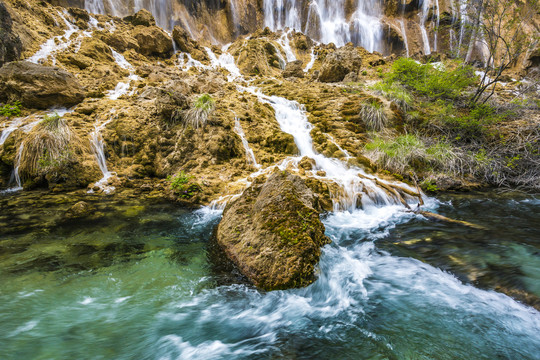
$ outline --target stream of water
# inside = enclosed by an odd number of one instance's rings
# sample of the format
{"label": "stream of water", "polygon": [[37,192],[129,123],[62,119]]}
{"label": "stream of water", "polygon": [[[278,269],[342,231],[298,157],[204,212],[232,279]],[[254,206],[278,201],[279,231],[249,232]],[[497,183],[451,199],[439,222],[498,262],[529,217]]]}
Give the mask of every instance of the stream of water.
{"label": "stream of water", "polygon": [[[182,210],[171,204],[135,200],[114,201],[88,195],[82,199],[97,207],[89,220],[68,220],[62,214],[78,199],[74,195],[27,194],[0,196],[0,274],[2,278],[0,285],[0,358],[5,359],[71,359],[75,358],[112,359],[417,359],[537,359],[540,345],[540,312],[492,289],[503,283],[507,288],[521,291],[536,299],[540,298],[539,225],[534,215],[540,210],[540,201],[530,197],[499,197],[488,194],[444,198],[437,209],[443,214],[480,223],[489,231],[473,230],[443,223],[431,223],[419,216],[403,212],[396,206],[337,213],[323,219],[333,243],[323,248],[318,280],[308,288],[262,293],[222,269],[212,253],[211,233],[219,218],[219,212]],[[481,263],[484,276],[493,280],[479,284],[465,279],[477,272]],[[447,270],[456,270],[459,278]]]}

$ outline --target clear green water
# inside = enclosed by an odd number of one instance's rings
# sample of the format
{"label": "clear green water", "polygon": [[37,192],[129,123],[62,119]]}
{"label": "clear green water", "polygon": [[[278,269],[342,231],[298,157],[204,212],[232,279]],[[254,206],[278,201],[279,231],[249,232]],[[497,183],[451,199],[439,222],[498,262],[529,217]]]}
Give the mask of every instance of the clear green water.
{"label": "clear green water", "polygon": [[72,196],[33,194],[0,197],[0,359],[441,359],[540,359],[540,313],[535,309],[540,295],[540,225],[537,219],[540,202],[530,197],[496,197],[483,194],[444,198],[432,208],[451,217],[480,223],[490,230],[476,230],[448,224],[430,222],[392,207],[330,215],[324,221],[334,242],[324,248],[318,281],[306,289],[261,293],[216,263],[208,244],[219,215],[206,212],[189,212],[168,204],[135,200],[117,201],[88,198],[97,207],[91,220],[65,220],[62,213],[77,201]]}

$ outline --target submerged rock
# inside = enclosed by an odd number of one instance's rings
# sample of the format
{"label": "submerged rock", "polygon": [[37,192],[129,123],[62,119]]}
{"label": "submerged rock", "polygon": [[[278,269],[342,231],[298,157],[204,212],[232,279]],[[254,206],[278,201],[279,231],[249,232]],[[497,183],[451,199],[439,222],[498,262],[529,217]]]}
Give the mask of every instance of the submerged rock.
{"label": "submerged rock", "polygon": [[5,101],[10,102],[19,100],[26,108],[46,109],[56,106],[70,106],[80,103],[85,97],[85,93],[82,87],[75,77],[71,73],[56,67],[49,67],[24,61],[9,63],[0,68],[0,101]]}
{"label": "submerged rock", "polygon": [[79,201],[70,208],[65,214],[66,218],[79,218],[86,217],[92,214],[95,210],[95,208],[91,205],[84,201]]}
{"label": "submerged rock", "polygon": [[301,178],[286,172],[275,172],[265,183],[256,182],[239,198],[228,205],[224,212],[223,217],[217,229],[217,242],[244,275],[260,288],[267,290],[283,289],[307,286],[315,280],[315,269],[321,253],[321,247],[331,241],[324,235],[325,229],[319,218],[319,197],[309,189]]}

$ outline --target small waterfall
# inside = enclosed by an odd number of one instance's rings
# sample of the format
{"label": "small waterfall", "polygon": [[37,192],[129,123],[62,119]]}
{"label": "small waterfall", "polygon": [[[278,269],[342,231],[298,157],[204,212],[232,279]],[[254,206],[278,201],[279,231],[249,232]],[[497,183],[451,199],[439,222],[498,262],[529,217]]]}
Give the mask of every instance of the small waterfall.
{"label": "small waterfall", "polygon": [[291,30],[286,31],[288,32],[284,32],[282,36],[278,39],[278,43],[283,49],[285,53],[287,62],[291,62],[297,60],[297,59],[290,45],[289,36],[289,34],[293,31]]}
{"label": "small waterfall", "polygon": [[246,157],[249,164],[253,165],[255,168],[260,169],[261,165],[257,163],[256,158],[253,151],[249,145],[239,119],[235,116],[235,125],[234,129],[241,139],[244,148],[246,153]]}
{"label": "small waterfall", "polygon": [[[203,64],[199,61],[192,58],[192,56],[188,53],[181,53],[178,57],[178,66],[181,70],[186,71],[190,70],[193,67],[202,70],[207,70],[211,68]],[[217,58],[216,56],[216,60],[217,62]]]}
{"label": "small waterfall", "polygon": [[50,55],[52,56],[52,64],[55,65],[56,63],[56,57],[53,55],[58,52],[66,49],[72,44],[72,40],[70,38],[73,34],[79,30],[79,28],[68,21],[66,18],[68,15],[66,8],[62,12],[58,12],[58,16],[62,19],[67,27],[63,35],[56,36],[46,41],[40,48],[36,53],[26,60],[33,63],[41,63],[47,60]]}
{"label": "small waterfall", "polygon": [[[355,8],[350,8],[349,0],[338,0],[331,2],[324,0],[314,0],[310,2],[307,11],[305,23],[302,23],[304,12],[303,2],[294,0],[263,0],[264,16],[264,26],[268,26],[273,31],[283,30],[288,28],[303,32],[312,38],[325,43],[334,43],[338,46],[342,46],[351,41],[356,44],[364,47],[369,51],[382,51],[383,28],[380,19],[382,15],[380,0],[369,0],[358,2]],[[353,10],[351,14],[346,14],[346,9]]]}
{"label": "small waterfall", "polygon": [[[114,119],[112,114],[109,119],[99,125],[95,125],[94,131],[91,132],[90,137],[90,144],[95,156],[99,167],[103,175],[102,179],[95,183],[95,186],[99,187],[105,194],[111,194],[115,189],[114,187],[108,185],[108,180],[115,174],[108,170],[104,150],[104,141],[101,132],[105,127],[108,124]],[[90,190],[89,193],[93,193],[93,190]]]}
{"label": "small waterfall", "polygon": [[420,20],[419,25],[422,37],[424,48],[424,54],[427,55],[431,54],[431,50],[430,46],[429,39],[425,25],[428,15],[429,8],[431,3],[431,0],[423,0],[422,4],[422,8],[420,14]]}
{"label": "small waterfall", "polygon": [[127,61],[123,55],[110,48],[112,52],[114,59],[118,66],[124,69],[129,70],[130,74],[127,82],[119,82],[116,86],[114,90],[108,91],[108,98],[113,100],[117,100],[121,96],[126,94],[131,95],[134,93],[135,89],[128,93],[130,87],[131,81],[136,81],[140,79],[135,73],[134,67]]}
{"label": "small waterfall", "polygon": [[404,41],[406,52],[406,57],[409,57],[410,55],[406,29],[404,24],[404,20],[403,19],[399,19],[398,22],[400,24],[400,28]]}
{"label": "small waterfall", "polygon": [[[211,61],[211,67],[215,69],[220,67],[226,69],[229,73],[228,77],[228,81],[231,82],[238,78],[242,76],[239,70],[234,61],[234,57],[230,54],[227,51],[230,45],[229,43],[222,48],[222,53],[218,58],[215,54],[209,47],[204,47]],[[190,59],[194,61],[196,60]]]}
{"label": "small waterfall", "polygon": [[438,33],[440,22],[440,15],[439,0],[435,0],[436,14],[437,17],[436,22],[436,27],[434,33],[434,42],[433,47],[435,52],[437,52],[438,46]]}
{"label": "small waterfall", "polygon": [[311,49],[310,57],[310,61],[306,66],[304,69],[305,74],[306,73],[310,71],[313,66],[315,62],[317,57],[315,53],[314,48]]}
{"label": "small waterfall", "polygon": [[459,7],[460,23],[460,27],[459,38],[457,46],[458,47],[457,52],[457,56],[459,57],[461,53],[462,46],[464,39],[465,35],[466,25],[469,21],[467,13],[467,0],[459,0]]}
{"label": "small waterfall", "polygon": [[11,133],[18,129],[26,118],[17,117],[19,118],[14,118],[12,122],[4,129],[0,135],[0,146],[3,145]]}
{"label": "small waterfall", "polygon": [[19,171],[21,163],[22,153],[24,149],[24,142],[22,142],[18,150],[15,158],[15,162],[14,169],[11,175],[10,182],[9,180],[8,186],[12,185],[16,185],[13,187],[11,187],[3,191],[3,193],[15,192],[20,191],[23,189],[22,184],[21,177],[20,179]]}
{"label": "small waterfall", "polygon": [[[384,181],[369,176],[361,169],[354,167],[350,167],[338,159],[325,157],[314,150],[310,132],[313,127],[309,122],[302,106],[296,102],[281,97],[264,95],[256,88],[251,87],[242,89],[258,97],[259,101],[266,103],[274,108],[276,118],[282,131],[293,136],[300,153],[298,158],[289,159],[296,163],[303,157],[308,157],[315,160],[316,168],[313,172],[312,177],[336,183],[342,189],[340,194],[333,194],[334,202],[334,211],[352,211],[360,207],[367,207],[382,204],[386,205],[399,204],[399,199],[391,195],[381,188],[380,184],[388,184]],[[317,170],[322,170],[325,175],[317,175]],[[400,184],[401,187],[409,188],[404,184]],[[409,190],[415,192],[411,187]]]}

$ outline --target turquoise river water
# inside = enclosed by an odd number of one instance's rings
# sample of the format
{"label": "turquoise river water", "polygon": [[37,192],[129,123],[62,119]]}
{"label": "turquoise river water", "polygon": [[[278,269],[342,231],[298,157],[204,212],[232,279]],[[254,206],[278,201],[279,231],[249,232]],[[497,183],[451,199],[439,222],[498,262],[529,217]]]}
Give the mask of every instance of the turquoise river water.
{"label": "turquoise river water", "polygon": [[145,200],[110,200],[88,196],[84,199],[97,207],[91,218],[84,220],[66,220],[62,214],[77,201],[73,196],[30,193],[0,196],[0,359],[445,359],[540,359],[540,221],[540,201],[533,196],[481,194],[442,196],[431,209],[447,216],[480,224],[487,230],[474,229],[455,224],[434,222],[392,206],[331,214],[322,219],[333,242],[323,249],[318,280],[308,288],[264,293],[249,285],[218,258],[211,244],[212,232],[221,214],[207,210],[186,211],[172,204]]}

